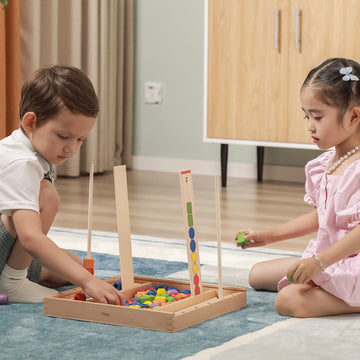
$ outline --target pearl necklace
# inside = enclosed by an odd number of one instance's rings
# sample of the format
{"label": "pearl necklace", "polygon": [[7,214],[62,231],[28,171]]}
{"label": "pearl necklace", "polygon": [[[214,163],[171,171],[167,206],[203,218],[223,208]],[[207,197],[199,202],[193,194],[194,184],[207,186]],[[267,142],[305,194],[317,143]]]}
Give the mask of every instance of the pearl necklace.
{"label": "pearl necklace", "polygon": [[325,172],[326,175],[328,175],[335,171],[342,163],[355,153],[360,150],[360,145],[359,145],[354,148],[348,151],[345,155],[341,157],[331,166],[330,165],[330,161]]}

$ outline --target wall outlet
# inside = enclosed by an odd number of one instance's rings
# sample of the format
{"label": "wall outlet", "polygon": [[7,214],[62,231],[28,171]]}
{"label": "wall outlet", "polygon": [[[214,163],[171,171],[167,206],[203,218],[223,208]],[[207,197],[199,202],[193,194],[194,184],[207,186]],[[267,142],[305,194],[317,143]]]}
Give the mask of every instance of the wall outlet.
{"label": "wall outlet", "polygon": [[143,85],[145,85],[144,89],[145,91],[145,103],[148,104],[161,104],[162,102],[162,84],[158,82],[147,82]]}

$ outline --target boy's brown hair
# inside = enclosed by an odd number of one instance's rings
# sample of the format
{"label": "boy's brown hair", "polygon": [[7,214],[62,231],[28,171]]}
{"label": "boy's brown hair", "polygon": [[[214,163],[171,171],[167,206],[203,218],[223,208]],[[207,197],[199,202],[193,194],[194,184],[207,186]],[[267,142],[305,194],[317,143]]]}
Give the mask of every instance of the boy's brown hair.
{"label": "boy's brown hair", "polygon": [[50,67],[45,67],[38,70],[23,84],[21,91],[21,96],[19,106],[20,122],[26,112],[34,112],[36,115],[36,126],[42,126],[47,120],[56,116],[66,109],[75,114],[80,114],[91,117],[96,117],[99,110],[99,102],[93,86],[88,77],[80,70],[74,67],[57,65]]}

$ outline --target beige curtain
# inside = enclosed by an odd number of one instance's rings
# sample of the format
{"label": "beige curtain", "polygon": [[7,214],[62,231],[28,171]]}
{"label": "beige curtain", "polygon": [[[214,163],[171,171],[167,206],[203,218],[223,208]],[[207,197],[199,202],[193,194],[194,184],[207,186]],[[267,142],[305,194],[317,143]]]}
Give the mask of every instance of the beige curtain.
{"label": "beige curtain", "polygon": [[99,97],[100,103],[100,111],[96,125],[79,153],[57,169],[59,175],[77,176],[82,172],[88,172],[92,162],[95,166],[95,172],[111,171],[114,165],[125,164],[131,168],[132,112],[133,82],[133,0],[27,0],[20,2],[21,66],[22,82],[36,69],[46,65],[63,64],[75,66],[83,70],[92,81]]}
{"label": "beige curtain", "polygon": [[11,0],[5,10],[0,3],[0,140],[19,127],[18,105],[20,94],[20,38],[19,25],[20,21],[19,0]]}

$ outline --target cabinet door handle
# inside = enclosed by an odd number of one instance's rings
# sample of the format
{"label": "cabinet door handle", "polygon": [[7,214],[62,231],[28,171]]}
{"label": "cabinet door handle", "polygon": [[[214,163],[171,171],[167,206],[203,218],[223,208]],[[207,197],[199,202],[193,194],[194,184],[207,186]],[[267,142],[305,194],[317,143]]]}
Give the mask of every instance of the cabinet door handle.
{"label": "cabinet door handle", "polygon": [[299,8],[297,4],[295,7],[295,49],[298,49],[299,47]]}
{"label": "cabinet door handle", "polygon": [[278,6],[275,6],[274,9],[274,48],[277,49],[278,49]]}

